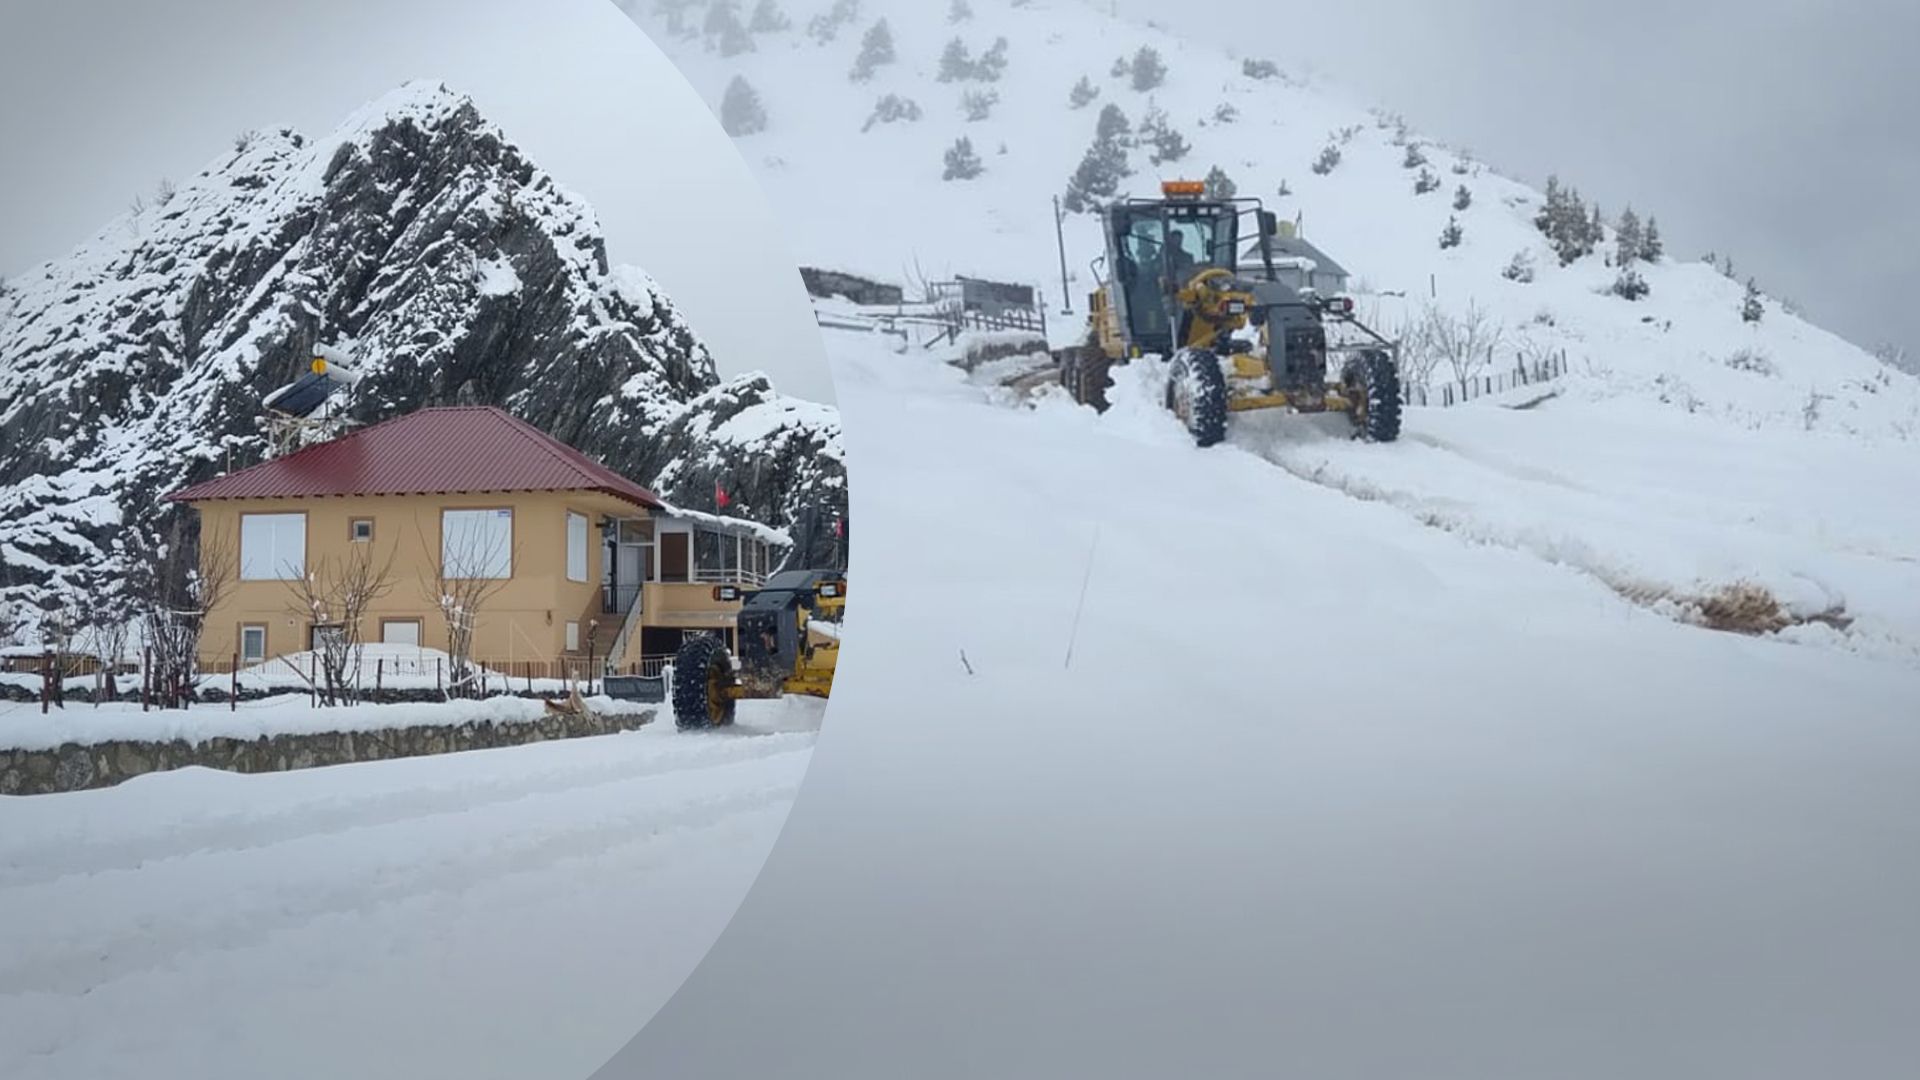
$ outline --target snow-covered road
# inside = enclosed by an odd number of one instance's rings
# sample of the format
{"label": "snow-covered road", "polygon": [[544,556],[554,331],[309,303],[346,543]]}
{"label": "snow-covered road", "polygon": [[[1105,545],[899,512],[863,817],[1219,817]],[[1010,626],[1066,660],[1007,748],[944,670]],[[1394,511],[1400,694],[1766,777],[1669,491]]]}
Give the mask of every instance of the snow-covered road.
{"label": "snow-covered road", "polygon": [[608,1057],[669,997],[729,919],[779,831],[807,765],[823,706],[793,701],[745,704],[735,731],[683,736],[668,723],[626,735],[264,776],[239,776],[200,770],[151,775],[105,791],[0,800],[0,1075],[15,1080],[122,1077],[583,1077]]}

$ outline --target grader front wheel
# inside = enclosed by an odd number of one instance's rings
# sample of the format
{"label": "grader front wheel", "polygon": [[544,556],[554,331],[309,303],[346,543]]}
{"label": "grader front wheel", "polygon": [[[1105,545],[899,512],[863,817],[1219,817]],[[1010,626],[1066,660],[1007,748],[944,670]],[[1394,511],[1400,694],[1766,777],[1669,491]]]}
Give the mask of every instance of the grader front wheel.
{"label": "grader front wheel", "polygon": [[1201,349],[1185,349],[1175,354],[1169,368],[1165,403],[1201,447],[1211,446],[1225,440],[1228,412],[1228,392],[1225,375],[1215,354]]}
{"label": "grader front wheel", "polygon": [[735,699],[729,692],[737,683],[731,656],[724,642],[717,638],[704,636],[690,639],[681,645],[675,656],[672,704],[676,725],[681,731],[730,726],[735,717]]}
{"label": "grader front wheel", "polygon": [[1402,400],[1402,391],[1397,370],[1391,356],[1385,352],[1370,351],[1348,362],[1342,375],[1342,389],[1349,402],[1349,415],[1358,435],[1368,441],[1384,443],[1395,441],[1400,433]]}

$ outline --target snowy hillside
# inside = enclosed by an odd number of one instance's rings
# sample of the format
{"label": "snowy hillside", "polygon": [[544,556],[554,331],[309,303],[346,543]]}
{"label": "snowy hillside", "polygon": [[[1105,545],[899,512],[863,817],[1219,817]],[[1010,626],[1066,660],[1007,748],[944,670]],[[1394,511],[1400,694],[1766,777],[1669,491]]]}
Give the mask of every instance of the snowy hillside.
{"label": "snowy hillside", "polygon": [[[1499,373],[1527,355],[1564,351],[1575,372],[1567,392],[1584,397],[1630,397],[1724,417],[1742,426],[1849,433],[1908,441],[1920,436],[1920,380],[1895,373],[1863,351],[1762,299],[1758,323],[1742,319],[1745,285],[1677,251],[1632,267],[1651,291],[1637,302],[1615,296],[1618,207],[1605,207],[1607,225],[1588,253],[1565,267],[1534,222],[1545,196],[1454,149],[1261,62],[1115,18],[1077,0],[975,0],[962,4],[902,0],[629,3],[625,5],[741,134],[736,141],[781,208],[803,261],[900,282],[965,274],[1040,285],[1059,309],[1061,287],[1052,206],[1093,146],[1102,109],[1117,105],[1133,133],[1119,194],[1155,195],[1160,179],[1205,177],[1218,166],[1244,196],[1257,196],[1352,272],[1359,314],[1388,334],[1408,337],[1430,303],[1449,320],[1483,311],[1495,361],[1468,374]],[[1089,215],[1067,221],[1071,306],[1082,314],[1099,241]],[[984,170],[975,178],[945,180],[947,151],[966,137]],[[866,63],[867,78],[852,78],[876,23],[884,20],[892,61]],[[1156,52],[1165,70],[1160,84],[1137,90],[1135,61],[1143,47]],[[1450,364],[1427,365],[1422,382],[1458,378]],[[1534,267],[1531,283],[1505,276],[1517,256]],[[1156,163],[1160,145],[1188,144],[1184,156]],[[1059,317],[1056,339],[1077,334],[1075,318]],[[1450,220],[1461,228],[1458,246],[1440,247]],[[1331,145],[1339,159],[1324,175],[1314,168]],[[1180,138],[1141,139],[1142,125]],[[969,96],[987,115],[968,119]],[[1434,189],[1416,194],[1424,170]],[[1641,222],[1660,208],[1636,207]]]}
{"label": "snowy hillside", "polygon": [[805,504],[844,502],[845,477],[834,410],[781,397],[762,375],[720,380],[704,343],[643,271],[609,264],[593,210],[529,161],[462,96],[442,86],[416,82],[370,104],[320,141],[282,130],[245,135],[195,178],[114,222],[69,255],[4,283],[0,303],[0,601],[38,601],[52,582],[88,589],[123,523],[147,520],[161,493],[260,457],[260,398],[299,373],[318,345],[352,353],[367,371],[350,413],[364,423],[432,403],[497,403],[693,509],[710,505],[715,474],[747,477],[733,486],[733,512],[784,526]]}

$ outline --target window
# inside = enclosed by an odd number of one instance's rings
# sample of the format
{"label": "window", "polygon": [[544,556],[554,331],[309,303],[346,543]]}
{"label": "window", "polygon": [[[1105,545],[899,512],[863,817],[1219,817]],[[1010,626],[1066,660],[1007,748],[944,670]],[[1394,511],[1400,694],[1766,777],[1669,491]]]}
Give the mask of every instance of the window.
{"label": "window", "polygon": [[350,524],[350,537],[353,542],[360,543],[372,541],[373,535],[373,519],[353,519]]}
{"label": "window", "polygon": [[580,650],[580,624],[576,621],[570,621],[565,624],[565,649],[570,652]]}
{"label": "window", "polygon": [[382,620],[382,644],[419,647],[421,637],[421,621],[412,619],[403,620]]}
{"label": "window", "polygon": [[444,575],[451,580],[508,579],[512,574],[513,524],[512,511],[508,509],[443,510],[442,538],[443,542],[442,565]]}
{"label": "window", "polygon": [[244,664],[257,664],[266,660],[266,642],[267,628],[263,625],[242,625],[240,633],[241,659]]}
{"label": "window", "polygon": [[310,631],[310,649],[316,652],[337,651],[344,647],[346,636],[344,627],[338,623],[312,624]]}
{"label": "window", "polygon": [[569,581],[584,582],[588,580],[589,521],[585,515],[569,512],[567,516],[567,577]]}
{"label": "window", "polygon": [[297,580],[305,576],[306,517],[304,513],[281,514],[245,514],[241,516],[240,575],[243,581]]}

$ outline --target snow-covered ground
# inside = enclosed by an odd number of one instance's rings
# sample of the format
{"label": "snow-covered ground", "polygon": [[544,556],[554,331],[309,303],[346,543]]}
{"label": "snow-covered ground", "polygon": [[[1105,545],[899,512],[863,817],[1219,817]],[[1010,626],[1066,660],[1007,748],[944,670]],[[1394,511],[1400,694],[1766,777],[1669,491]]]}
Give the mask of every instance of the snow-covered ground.
{"label": "snow-covered ground", "polygon": [[196,769],[142,777],[105,791],[0,800],[0,1075],[13,1080],[101,1080],[118,1077],[367,1078],[587,1076],[677,989],[728,920],[778,834],[811,755],[822,702],[744,703],[734,731],[683,735],[668,722],[626,735],[279,774],[240,776]]}

